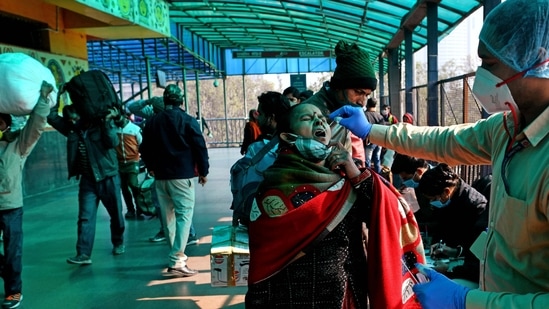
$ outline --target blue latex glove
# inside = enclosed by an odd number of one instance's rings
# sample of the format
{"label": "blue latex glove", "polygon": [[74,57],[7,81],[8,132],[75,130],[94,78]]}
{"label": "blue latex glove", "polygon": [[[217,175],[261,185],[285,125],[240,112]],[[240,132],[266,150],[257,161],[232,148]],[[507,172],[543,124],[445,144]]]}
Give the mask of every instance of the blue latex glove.
{"label": "blue latex glove", "polygon": [[371,125],[366,118],[363,110],[359,107],[353,107],[349,105],[346,105],[329,114],[329,118],[337,121],[340,117],[339,124],[340,124],[351,131],[355,135],[361,138],[361,139],[365,139],[369,134],[372,127],[372,123]]}
{"label": "blue latex glove", "polygon": [[460,285],[452,281],[445,276],[431,269],[420,264],[416,264],[416,266],[429,280],[429,282],[417,284],[413,286],[413,290],[416,294],[419,301],[424,309],[438,309],[442,308],[447,309],[465,309],[465,304],[466,296],[470,288]]}

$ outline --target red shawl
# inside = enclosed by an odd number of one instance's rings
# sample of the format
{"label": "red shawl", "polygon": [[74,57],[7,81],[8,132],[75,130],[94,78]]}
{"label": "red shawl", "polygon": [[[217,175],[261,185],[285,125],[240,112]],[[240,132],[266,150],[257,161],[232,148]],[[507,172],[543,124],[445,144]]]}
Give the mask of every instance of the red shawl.
{"label": "red shawl", "polygon": [[[367,253],[368,257],[368,284],[370,304],[370,308],[407,308],[422,308],[411,288],[417,280],[412,274],[417,274],[418,270],[414,267],[415,262],[425,264],[425,256],[422,242],[419,232],[419,227],[411,210],[395,188],[374,172],[372,173],[374,178],[371,220],[369,228]],[[398,203],[399,198],[402,203]]]}
{"label": "red shawl", "polygon": [[[262,214],[257,220],[250,223],[249,229],[251,254],[250,259],[250,271],[248,279],[250,283],[256,283],[275,274],[293,260],[301,255],[303,250],[319,236],[336,217],[341,220],[353,204],[346,203],[347,207],[343,207],[352,187],[347,183],[338,191],[325,191],[298,208],[292,210],[281,216],[273,217]],[[272,190],[267,192],[269,199],[283,199],[281,194]],[[346,212],[339,216],[340,211]]]}
{"label": "red shawl", "polygon": [[[257,202],[262,213],[256,221],[252,221],[249,226],[250,242],[250,264],[249,283],[254,284],[266,279],[275,274],[301,255],[328,227],[336,226],[347,213],[356,199],[348,180],[341,186],[332,186],[341,178],[327,169],[302,160],[296,160],[295,155],[280,154],[272,169],[265,171],[265,178],[269,185],[262,184]],[[411,276],[419,271],[414,267],[414,262],[425,263],[425,258],[418,227],[412,212],[404,201],[404,206],[398,203],[399,199],[403,200],[397,190],[372,171],[373,185],[371,222],[369,228],[367,253],[368,257],[368,284],[370,308],[421,308],[411,288],[415,279]],[[301,191],[315,191],[319,194],[296,209],[289,200],[294,193]],[[271,213],[280,210],[280,216],[268,216],[264,210],[269,208]]]}

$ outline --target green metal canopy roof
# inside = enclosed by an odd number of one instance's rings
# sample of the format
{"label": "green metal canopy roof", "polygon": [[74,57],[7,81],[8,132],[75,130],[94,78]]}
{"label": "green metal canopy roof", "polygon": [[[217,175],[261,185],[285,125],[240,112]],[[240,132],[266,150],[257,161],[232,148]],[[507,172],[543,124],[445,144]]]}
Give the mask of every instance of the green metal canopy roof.
{"label": "green metal canopy roof", "polygon": [[[400,48],[399,55],[404,58],[403,40],[405,27],[413,31],[413,52],[427,45],[427,24],[426,11],[427,3],[438,4],[438,35],[440,40],[462,21],[482,5],[482,0],[299,0],[278,1],[272,0],[167,0],[170,12],[172,39],[131,40],[111,41],[102,43],[90,42],[88,46],[92,55],[96,45],[96,52],[105,52],[105,44],[118,52],[130,53],[138,59],[150,58],[152,71],[156,69],[173,72],[173,78],[178,78],[183,66],[191,71],[195,68],[201,77],[242,74],[250,71],[244,67],[258,63],[236,57],[234,52],[251,51],[332,51],[339,40],[355,42],[368,51],[373,63],[388,49]],[[252,70],[258,74],[275,73],[290,73],[295,70],[291,64],[274,71],[269,71],[269,64],[265,61],[264,69]],[[325,58],[323,64],[315,63],[314,71],[332,71],[334,66],[333,59]],[[106,56],[90,57],[90,66],[104,66]],[[313,71],[310,67],[302,68],[300,72]],[[289,61],[301,61],[296,58]]]}
{"label": "green metal canopy roof", "polygon": [[[427,2],[438,2],[439,12],[438,32],[442,35],[446,33],[467,16],[482,5],[478,0],[417,1],[411,0],[338,0],[295,0],[285,1],[263,0],[242,0],[238,1],[224,0],[194,1],[182,0],[171,0],[170,14],[172,22],[222,48],[243,50],[260,48],[266,50],[331,50],[340,39],[356,42],[376,56],[382,52],[393,38],[401,29],[401,25],[406,16],[425,6]],[[414,49],[417,50],[426,44],[426,19],[423,19],[414,31]]]}

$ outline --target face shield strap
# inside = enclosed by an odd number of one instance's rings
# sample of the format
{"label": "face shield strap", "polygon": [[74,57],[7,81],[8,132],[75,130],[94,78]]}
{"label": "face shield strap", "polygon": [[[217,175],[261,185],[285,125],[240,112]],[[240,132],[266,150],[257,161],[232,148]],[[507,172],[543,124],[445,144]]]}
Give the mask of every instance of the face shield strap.
{"label": "face shield strap", "polygon": [[497,84],[496,83],[496,87],[500,87],[501,86],[509,83],[520,78],[524,77],[524,76],[527,72],[531,70],[539,67],[549,62],[549,58],[528,68],[502,81]]}
{"label": "face shield strap", "polygon": [[503,121],[504,127],[510,139],[507,146],[507,151],[509,152],[513,146],[516,140],[518,129],[519,123],[518,116],[518,112],[513,105],[507,102],[505,104],[510,108],[513,119],[514,128],[513,129],[513,134],[511,134],[509,129],[507,125],[507,118],[509,114],[506,112],[504,113],[504,117]]}

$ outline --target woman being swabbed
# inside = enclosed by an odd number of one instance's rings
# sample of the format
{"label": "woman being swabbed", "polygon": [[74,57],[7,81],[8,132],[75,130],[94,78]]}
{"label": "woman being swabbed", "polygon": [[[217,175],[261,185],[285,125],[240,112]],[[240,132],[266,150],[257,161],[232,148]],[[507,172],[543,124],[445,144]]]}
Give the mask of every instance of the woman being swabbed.
{"label": "woman being swabbed", "polygon": [[[420,308],[410,287],[417,282],[415,262],[423,263],[425,258],[418,227],[412,212],[394,188],[370,169],[359,169],[354,163],[350,154],[339,145],[332,146],[330,127],[318,107],[305,103],[294,106],[276,122],[281,141],[279,154],[273,165],[265,171],[263,183],[259,187],[252,211],[249,229],[250,241],[250,255],[249,284],[246,296],[246,308],[368,308],[368,298],[371,308]],[[369,227],[368,243],[365,250],[362,234],[362,221]]]}

